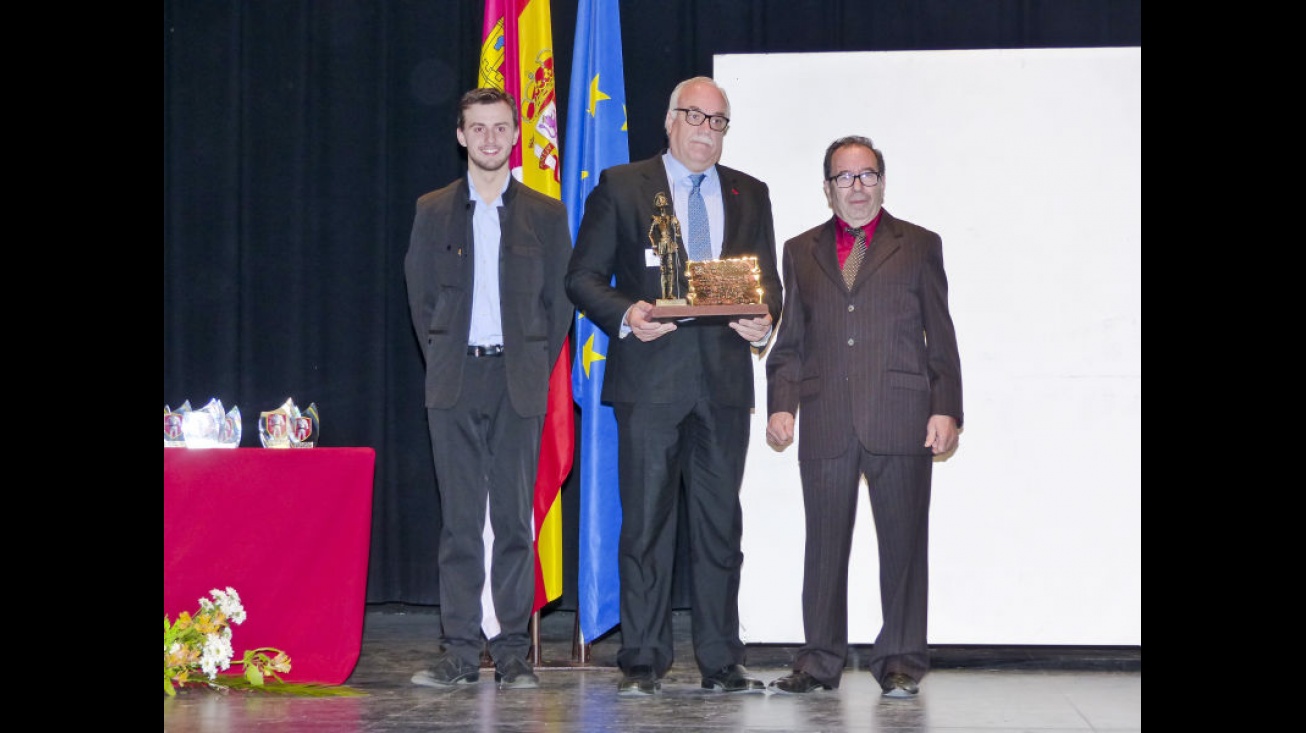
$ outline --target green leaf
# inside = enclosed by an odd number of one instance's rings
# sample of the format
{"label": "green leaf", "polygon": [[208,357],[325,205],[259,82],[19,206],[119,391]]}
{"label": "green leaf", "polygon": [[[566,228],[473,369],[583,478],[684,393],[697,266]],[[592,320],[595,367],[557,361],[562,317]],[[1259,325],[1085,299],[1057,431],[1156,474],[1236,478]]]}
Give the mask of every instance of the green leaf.
{"label": "green leaf", "polygon": [[219,675],[217,682],[233,691],[307,697],[349,697],[366,696],[368,693],[343,685],[328,685],[316,683],[290,683],[269,679],[263,684],[257,686],[241,676]]}

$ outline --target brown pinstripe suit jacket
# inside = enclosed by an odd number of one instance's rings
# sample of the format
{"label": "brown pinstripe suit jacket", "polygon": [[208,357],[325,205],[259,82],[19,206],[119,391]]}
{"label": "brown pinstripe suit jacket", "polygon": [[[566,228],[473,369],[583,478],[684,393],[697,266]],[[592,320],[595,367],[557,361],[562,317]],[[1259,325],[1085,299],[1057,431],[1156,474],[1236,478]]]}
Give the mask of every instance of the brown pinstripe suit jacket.
{"label": "brown pinstripe suit jacket", "polygon": [[962,425],[962,384],[958,348],[947,299],[947,286],[940,235],[884,212],[851,290],[844,286],[837,258],[835,217],[785,242],[783,252],[784,304],[775,342],[767,360],[768,414],[787,411],[798,415],[799,460],[840,456],[855,437],[869,452],[885,454],[930,453],[924,445],[928,418],[934,414],[952,415]]}

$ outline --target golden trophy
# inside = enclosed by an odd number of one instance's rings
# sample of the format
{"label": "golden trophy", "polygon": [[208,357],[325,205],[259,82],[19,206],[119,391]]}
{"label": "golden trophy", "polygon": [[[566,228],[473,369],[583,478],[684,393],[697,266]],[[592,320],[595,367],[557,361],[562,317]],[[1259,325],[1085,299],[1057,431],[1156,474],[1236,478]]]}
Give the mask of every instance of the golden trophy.
{"label": "golden trophy", "polygon": [[[682,256],[683,249],[679,221],[671,211],[669,199],[664,192],[658,192],[653,200],[658,213],[653,214],[648,236],[652,247],[659,258],[661,274],[661,298],[657,299],[649,316],[653,318],[684,318],[706,316],[762,316],[770,312],[762,301],[763,289],[760,284],[760,270],[755,256],[699,261],[687,261]],[[687,292],[681,293],[681,274],[682,268],[687,280]]]}

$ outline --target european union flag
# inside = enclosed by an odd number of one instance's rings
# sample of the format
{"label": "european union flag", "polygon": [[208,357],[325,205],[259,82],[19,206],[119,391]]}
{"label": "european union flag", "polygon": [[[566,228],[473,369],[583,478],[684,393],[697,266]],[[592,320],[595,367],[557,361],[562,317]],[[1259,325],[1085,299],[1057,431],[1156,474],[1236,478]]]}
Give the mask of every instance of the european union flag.
{"label": "european union flag", "polygon": [[[576,348],[572,371],[573,396],[581,411],[579,544],[577,585],[581,641],[590,643],[619,623],[618,543],[621,525],[621,507],[618,489],[616,424],[611,407],[599,403],[609,338],[581,312],[577,313],[574,333]],[[608,167],[629,162],[625,93],[618,0],[579,0],[566,131],[566,163],[563,167],[563,201],[568,209],[573,243],[577,237],[587,196],[597,183],[600,172]]]}

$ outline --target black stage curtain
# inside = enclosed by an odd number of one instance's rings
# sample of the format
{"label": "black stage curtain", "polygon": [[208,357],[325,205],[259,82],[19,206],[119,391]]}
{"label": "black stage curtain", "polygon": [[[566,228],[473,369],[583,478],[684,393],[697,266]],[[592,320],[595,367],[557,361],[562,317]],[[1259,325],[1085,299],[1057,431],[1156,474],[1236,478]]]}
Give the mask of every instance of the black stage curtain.
{"label": "black stage curtain", "polygon": [[[402,267],[417,197],[465,173],[465,160],[454,136],[457,98],[476,84],[484,0],[231,0],[226,2],[164,1],[165,105],[164,405],[201,407],[213,397],[242,410],[244,447],[257,447],[257,414],[292,399],[302,408],[315,403],[321,414],[320,446],[372,446],[377,453],[367,602],[438,605],[437,539],[440,517],[422,398],[422,361],[407,311]],[[714,54],[1071,47],[1141,46],[1141,0],[622,0],[620,6],[632,161],[664,148],[662,124],[667,97],[677,80],[711,72]],[[565,136],[576,0],[551,0],[558,105]],[[575,609],[576,497],[575,473],[563,490],[565,592],[555,607]],[[802,107],[774,109],[776,115],[812,115],[842,100],[814,99]],[[687,607],[686,584],[678,582],[676,607]]]}

